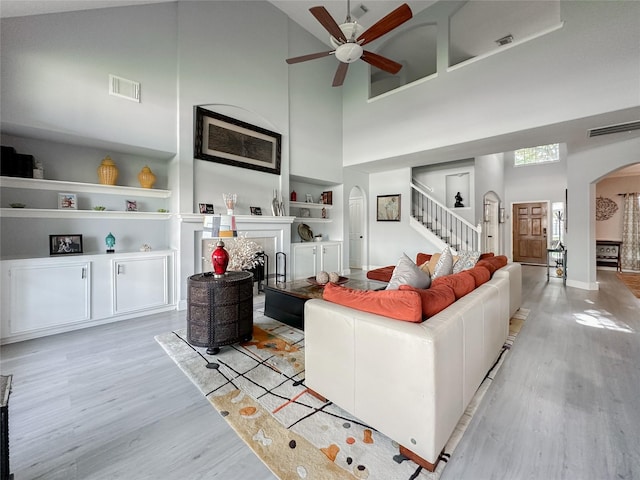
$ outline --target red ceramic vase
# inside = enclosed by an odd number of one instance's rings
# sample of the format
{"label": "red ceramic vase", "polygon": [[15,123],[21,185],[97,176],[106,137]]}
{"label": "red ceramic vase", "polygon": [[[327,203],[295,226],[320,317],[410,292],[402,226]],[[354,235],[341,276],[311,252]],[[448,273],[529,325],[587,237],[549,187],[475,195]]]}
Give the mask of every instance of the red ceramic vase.
{"label": "red ceramic vase", "polygon": [[224,248],[224,242],[221,240],[219,240],[216,245],[216,249],[212,253],[211,259],[214,272],[215,276],[219,277],[223,276],[226,272],[229,261],[229,256],[228,252]]}

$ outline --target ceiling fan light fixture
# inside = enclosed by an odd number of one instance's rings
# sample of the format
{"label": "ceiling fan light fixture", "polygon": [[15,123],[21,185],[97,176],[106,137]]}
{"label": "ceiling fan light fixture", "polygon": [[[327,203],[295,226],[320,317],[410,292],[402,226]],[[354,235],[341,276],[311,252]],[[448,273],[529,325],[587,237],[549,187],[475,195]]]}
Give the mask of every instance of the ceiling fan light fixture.
{"label": "ceiling fan light fixture", "polygon": [[355,43],[346,43],[341,45],[336,48],[335,55],[337,59],[344,63],[352,63],[356,61],[361,57],[363,53],[363,49],[359,44]]}
{"label": "ceiling fan light fixture", "polygon": [[[356,22],[347,22],[339,25],[340,30],[342,31],[347,40],[356,38],[364,31],[364,27]],[[336,48],[346,42],[342,42],[331,36],[329,38],[330,42],[334,48]]]}

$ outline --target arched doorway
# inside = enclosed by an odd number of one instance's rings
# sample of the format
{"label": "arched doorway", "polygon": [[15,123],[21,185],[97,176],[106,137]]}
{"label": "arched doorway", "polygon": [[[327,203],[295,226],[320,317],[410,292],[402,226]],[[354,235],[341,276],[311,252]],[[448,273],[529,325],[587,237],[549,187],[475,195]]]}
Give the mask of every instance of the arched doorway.
{"label": "arched doorway", "polygon": [[363,190],[357,186],[353,186],[349,194],[349,269],[367,269],[367,255],[365,237],[366,204]]}

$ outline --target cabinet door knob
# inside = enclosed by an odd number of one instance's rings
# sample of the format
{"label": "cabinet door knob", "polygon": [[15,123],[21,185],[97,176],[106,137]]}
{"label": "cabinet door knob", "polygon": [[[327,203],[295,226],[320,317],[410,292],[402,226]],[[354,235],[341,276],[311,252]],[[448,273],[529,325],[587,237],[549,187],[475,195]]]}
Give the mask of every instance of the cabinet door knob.
{"label": "cabinet door knob", "polygon": [[81,278],[84,279],[86,278],[86,269],[84,266],[81,271]]}
{"label": "cabinet door knob", "polygon": [[117,273],[119,276],[122,272],[123,273],[122,265],[119,264],[117,267]]}

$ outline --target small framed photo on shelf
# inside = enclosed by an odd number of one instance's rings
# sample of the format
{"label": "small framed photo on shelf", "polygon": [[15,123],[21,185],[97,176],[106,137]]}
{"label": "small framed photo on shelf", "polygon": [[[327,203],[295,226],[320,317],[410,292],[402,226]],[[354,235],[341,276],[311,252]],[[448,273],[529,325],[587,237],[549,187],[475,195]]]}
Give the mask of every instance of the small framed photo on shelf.
{"label": "small framed photo on shelf", "polygon": [[214,214],[214,208],[213,204],[201,203],[199,203],[199,212],[202,214]]}
{"label": "small framed photo on shelf", "polygon": [[77,210],[77,195],[73,193],[58,193],[58,209],[68,209]]}
{"label": "small framed photo on shelf", "polygon": [[131,212],[138,212],[137,201],[134,201],[126,200],[126,211]]}
{"label": "small framed photo on shelf", "polygon": [[313,198],[311,194],[306,194],[306,203],[313,203]]}
{"label": "small framed photo on shelf", "polygon": [[57,234],[55,235],[49,235],[49,245],[50,255],[83,254],[83,238],[81,234]]}
{"label": "small framed photo on shelf", "polygon": [[261,207],[250,207],[250,209],[251,215],[255,215],[258,216],[262,215]]}

